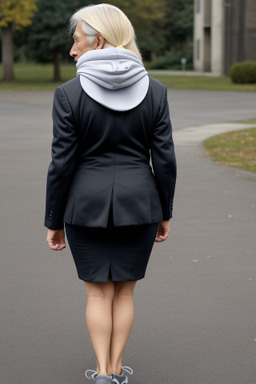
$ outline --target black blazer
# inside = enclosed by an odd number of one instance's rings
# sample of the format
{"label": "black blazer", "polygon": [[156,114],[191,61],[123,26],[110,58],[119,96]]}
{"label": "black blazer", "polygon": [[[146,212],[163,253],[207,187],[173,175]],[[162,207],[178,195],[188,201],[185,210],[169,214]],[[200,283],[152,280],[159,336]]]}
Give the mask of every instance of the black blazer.
{"label": "black blazer", "polygon": [[[76,225],[94,227],[106,227],[111,210],[115,226],[138,225],[158,222],[172,218],[172,208],[176,176],[176,165],[167,97],[167,88],[151,77],[148,93],[142,103],[134,109],[124,112],[117,112],[104,107],[89,97],[83,90],[78,77],[56,88],[53,107],[53,128],[52,159],[48,172],[45,222],[45,226],[52,229],[62,229],[65,223]],[[154,176],[150,164],[150,151],[151,155]]]}

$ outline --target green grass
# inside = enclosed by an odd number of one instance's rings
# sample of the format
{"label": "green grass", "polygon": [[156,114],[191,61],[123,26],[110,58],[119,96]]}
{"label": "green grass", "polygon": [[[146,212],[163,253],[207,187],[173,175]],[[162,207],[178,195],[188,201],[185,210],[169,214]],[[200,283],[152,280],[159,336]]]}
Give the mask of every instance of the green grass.
{"label": "green grass", "polygon": [[255,124],[256,126],[256,119],[251,119],[247,120],[242,120],[238,121],[238,123],[251,124]]}
{"label": "green grass", "polygon": [[230,166],[256,173],[256,127],[243,130],[230,132],[219,135],[208,139],[204,142],[204,146],[208,153],[212,158],[215,161],[220,164],[224,164]]}
{"label": "green grass", "polygon": [[[15,81],[10,83],[0,83],[0,90],[52,90],[62,83],[71,79],[76,76],[76,69],[75,64],[71,65],[61,65],[61,71],[62,81],[58,83],[52,81],[53,75],[53,65],[49,64],[41,65],[43,64],[21,63],[15,65],[14,69],[15,75]],[[0,66],[0,79],[2,76],[2,66]]]}
{"label": "green grass", "polygon": [[[52,82],[53,72],[53,66],[50,64],[43,65],[30,63],[17,63],[14,68],[16,81],[9,83],[0,83],[0,90],[53,90],[60,84],[74,77],[75,77],[76,69],[75,64],[66,65],[62,65],[61,70],[62,81],[59,83]],[[233,84],[228,77],[222,77],[218,78],[171,75],[151,75],[155,78],[165,84],[168,88],[175,89],[192,89],[207,90],[256,92],[256,85],[243,85]],[[0,64],[0,79],[2,76],[2,67]]]}
{"label": "green grass", "polygon": [[188,89],[209,90],[245,92],[256,92],[256,84],[245,84],[247,85],[233,84],[229,77],[211,77],[189,76],[182,76],[176,75],[178,76],[160,75],[151,75],[155,78],[165,84],[167,88],[174,89]]}

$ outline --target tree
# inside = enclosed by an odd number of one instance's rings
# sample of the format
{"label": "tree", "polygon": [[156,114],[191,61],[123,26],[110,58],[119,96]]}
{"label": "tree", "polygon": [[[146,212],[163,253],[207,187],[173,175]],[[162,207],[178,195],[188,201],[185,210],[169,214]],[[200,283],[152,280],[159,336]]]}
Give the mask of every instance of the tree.
{"label": "tree", "polygon": [[128,16],[134,27],[138,41],[139,47],[144,57],[149,58],[161,52],[165,45],[165,35],[166,33],[164,27],[165,23],[166,7],[165,0],[112,0],[110,3],[118,7]]}
{"label": "tree", "polygon": [[194,0],[166,0],[167,9],[166,20],[167,39],[169,46],[168,48],[170,49],[170,47],[180,50],[184,55],[188,48],[188,42],[193,40],[193,8]]}
{"label": "tree", "polygon": [[14,80],[13,59],[13,29],[15,28],[20,30],[27,26],[31,24],[33,14],[36,10],[35,0],[1,0],[0,5],[0,24],[2,40],[2,51],[3,73],[3,81],[10,81]]}
{"label": "tree", "polygon": [[33,57],[37,62],[46,63],[53,63],[54,69],[53,81],[60,81],[61,79],[60,67],[62,55],[67,56],[70,48],[71,40],[68,34],[67,28],[69,19],[75,10],[83,6],[85,1],[79,0],[73,0],[72,2],[60,0],[37,0],[38,11],[33,18],[33,22],[30,29],[29,46]]}

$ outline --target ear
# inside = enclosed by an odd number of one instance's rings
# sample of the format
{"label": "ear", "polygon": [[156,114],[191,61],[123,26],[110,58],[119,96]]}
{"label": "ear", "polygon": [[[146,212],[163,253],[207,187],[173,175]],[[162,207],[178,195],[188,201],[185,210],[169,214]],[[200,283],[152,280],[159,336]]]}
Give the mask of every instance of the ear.
{"label": "ear", "polygon": [[103,49],[105,43],[105,39],[104,38],[101,34],[97,34],[96,39],[96,48],[94,49]]}

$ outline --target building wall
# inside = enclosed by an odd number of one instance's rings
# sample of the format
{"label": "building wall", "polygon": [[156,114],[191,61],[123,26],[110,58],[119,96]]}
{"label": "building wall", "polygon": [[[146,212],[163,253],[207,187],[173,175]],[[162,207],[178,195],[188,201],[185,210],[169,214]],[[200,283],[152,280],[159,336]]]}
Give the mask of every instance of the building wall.
{"label": "building wall", "polygon": [[226,33],[225,42],[225,73],[228,74],[231,66],[236,62],[248,60],[256,60],[256,0],[229,0],[232,6],[233,7],[226,7],[225,24]]}
{"label": "building wall", "polygon": [[203,30],[203,20],[202,13],[203,5],[203,0],[194,0],[194,69],[197,71],[202,71],[203,69],[203,54],[204,56],[203,47],[204,41],[202,32]]}
{"label": "building wall", "polygon": [[233,63],[246,60],[256,60],[256,0],[194,0],[194,69],[198,71],[210,71],[218,75],[228,74]]}
{"label": "building wall", "polygon": [[245,59],[248,60],[255,60],[256,62],[256,0],[247,0],[246,2],[245,17],[245,42],[244,46],[245,54]]}
{"label": "building wall", "polygon": [[211,71],[211,4],[212,0],[194,0],[194,69],[198,71]]}
{"label": "building wall", "polygon": [[200,41],[201,51],[200,60],[194,60],[194,69],[200,71],[207,71],[215,73],[216,75],[220,75],[224,74],[224,51],[225,19],[224,15],[225,9],[224,5],[227,0],[200,0],[200,10],[199,15],[196,11],[197,1],[195,0],[195,39]]}
{"label": "building wall", "polygon": [[223,0],[212,0],[212,31],[211,54],[211,71],[217,75],[222,75],[224,72],[224,36],[225,32],[224,27],[224,7]]}
{"label": "building wall", "polygon": [[204,0],[204,5],[202,14],[203,20],[203,50],[204,54],[203,59],[203,71],[211,72],[211,56],[212,34],[212,17],[211,6],[212,0]]}
{"label": "building wall", "polygon": [[225,73],[228,74],[232,64],[238,61],[242,61],[245,59],[244,44],[245,18],[245,8],[246,0],[228,0],[227,4],[225,8],[225,33],[224,44],[225,50],[224,65]]}

